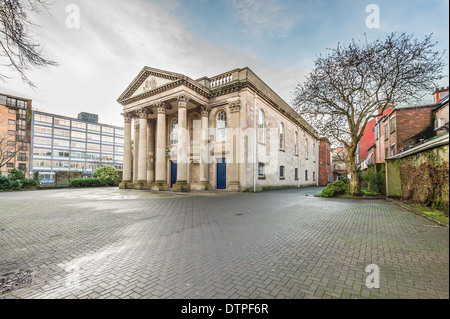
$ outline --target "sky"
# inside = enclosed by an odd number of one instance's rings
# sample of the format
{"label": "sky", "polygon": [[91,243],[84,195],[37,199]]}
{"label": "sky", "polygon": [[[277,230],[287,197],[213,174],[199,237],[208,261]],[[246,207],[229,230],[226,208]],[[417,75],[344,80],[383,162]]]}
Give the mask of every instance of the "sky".
{"label": "sky", "polygon": [[[116,100],[132,81],[144,66],[180,73],[195,79],[205,76],[211,77],[236,68],[249,67],[285,101],[291,105],[293,91],[297,84],[302,82],[312,69],[317,56],[340,44],[367,37],[370,41],[384,38],[392,32],[411,33],[420,40],[432,33],[432,40],[439,42],[435,49],[442,51],[446,50],[445,58],[448,64],[449,38],[449,0],[443,0],[368,0],[163,0],[54,0],[49,11],[29,15],[36,26],[30,29],[36,41],[42,44],[44,57],[59,62],[58,66],[29,70],[26,74],[36,85],[38,89],[32,89],[16,75],[0,68],[1,73],[14,77],[6,82],[0,82],[0,92],[32,99],[34,109],[72,117],[76,117],[79,112],[89,112],[98,114],[100,123],[123,126],[122,107]],[[367,5],[375,4],[379,9],[379,27],[369,29],[365,21],[373,12],[366,12]],[[449,66],[443,71],[446,76],[438,85],[447,87],[449,82]],[[431,94],[426,102],[432,102]]]}

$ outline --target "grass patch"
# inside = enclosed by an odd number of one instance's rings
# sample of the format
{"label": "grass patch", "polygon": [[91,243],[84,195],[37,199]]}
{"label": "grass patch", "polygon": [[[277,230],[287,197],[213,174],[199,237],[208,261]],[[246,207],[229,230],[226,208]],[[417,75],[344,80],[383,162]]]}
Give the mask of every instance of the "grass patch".
{"label": "grass patch", "polygon": [[429,208],[430,207],[424,207],[420,205],[414,204],[416,205],[411,205],[413,209],[422,214],[430,218],[440,222],[444,224],[449,225],[449,216],[448,216],[441,211]]}

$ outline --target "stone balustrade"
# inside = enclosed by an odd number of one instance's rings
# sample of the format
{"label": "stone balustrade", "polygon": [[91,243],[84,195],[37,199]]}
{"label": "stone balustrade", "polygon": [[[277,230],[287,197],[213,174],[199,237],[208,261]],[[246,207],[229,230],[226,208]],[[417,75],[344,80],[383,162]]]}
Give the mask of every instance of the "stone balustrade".
{"label": "stone balustrade", "polygon": [[233,76],[230,72],[230,74],[221,75],[217,77],[212,78],[210,83],[210,87],[213,88],[221,86],[229,83],[233,81]]}

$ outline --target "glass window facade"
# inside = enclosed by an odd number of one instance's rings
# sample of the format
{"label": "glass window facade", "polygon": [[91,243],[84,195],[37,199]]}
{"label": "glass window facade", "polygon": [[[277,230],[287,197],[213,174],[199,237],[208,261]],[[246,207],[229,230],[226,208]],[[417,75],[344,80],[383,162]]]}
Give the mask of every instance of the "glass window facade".
{"label": "glass window facade", "polygon": [[83,121],[46,113],[44,114],[36,111],[33,112],[32,131],[32,149],[30,162],[31,166],[30,171],[80,171],[89,174],[102,165],[112,165],[120,170],[123,169],[123,138],[124,132],[123,128],[118,128],[108,125],[88,123]]}

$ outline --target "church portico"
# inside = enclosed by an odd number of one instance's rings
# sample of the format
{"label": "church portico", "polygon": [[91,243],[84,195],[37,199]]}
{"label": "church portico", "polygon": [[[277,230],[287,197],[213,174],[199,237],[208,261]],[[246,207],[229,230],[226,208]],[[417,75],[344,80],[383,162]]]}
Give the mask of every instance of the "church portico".
{"label": "church portico", "polygon": [[[243,191],[255,189],[255,180],[257,157],[253,157],[254,140],[253,135],[254,107],[251,103],[255,101],[254,96],[259,95],[267,100],[267,107],[273,107],[261,91],[249,81],[250,69],[236,70],[210,79],[205,77],[195,81],[183,75],[145,67],[120,97],[117,101],[123,105],[123,111],[125,132],[124,165],[123,181],[119,187],[146,190],[186,192],[193,190],[223,189],[230,191]],[[286,120],[295,122],[298,127],[301,121],[285,116]]]}

